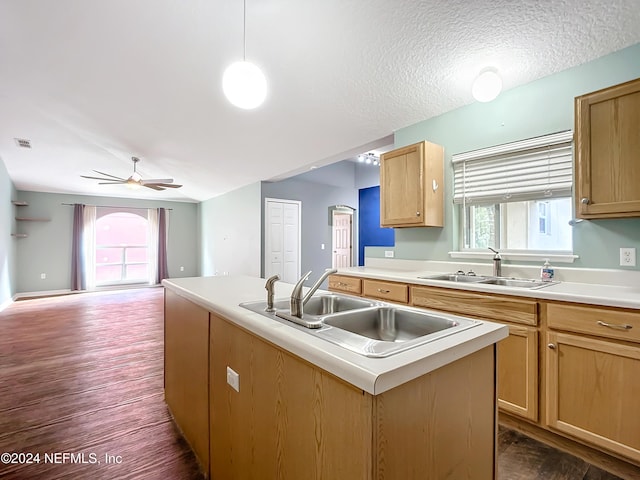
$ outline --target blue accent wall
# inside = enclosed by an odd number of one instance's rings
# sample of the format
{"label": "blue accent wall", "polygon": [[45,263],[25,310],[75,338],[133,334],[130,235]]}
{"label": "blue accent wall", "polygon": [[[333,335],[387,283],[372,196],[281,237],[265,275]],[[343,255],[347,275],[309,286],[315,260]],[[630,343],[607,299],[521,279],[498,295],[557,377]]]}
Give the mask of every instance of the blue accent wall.
{"label": "blue accent wall", "polygon": [[392,228],[380,228],[380,186],[374,186],[372,187],[359,189],[359,253],[358,257],[360,266],[363,266],[365,257],[364,252],[366,246],[394,246],[395,242],[395,230]]}

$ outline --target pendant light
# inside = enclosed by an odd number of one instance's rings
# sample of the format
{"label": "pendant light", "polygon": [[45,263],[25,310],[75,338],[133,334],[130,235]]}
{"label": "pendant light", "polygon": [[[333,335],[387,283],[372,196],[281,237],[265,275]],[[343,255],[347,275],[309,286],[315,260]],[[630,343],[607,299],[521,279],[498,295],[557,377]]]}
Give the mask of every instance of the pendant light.
{"label": "pendant light", "polygon": [[234,105],[243,109],[253,109],[261,105],[266,98],[267,88],[266,78],[260,69],[252,63],[246,61],[246,0],[243,0],[243,60],[231,64],[225,71],[223,75],[223,91],[228,100]]}

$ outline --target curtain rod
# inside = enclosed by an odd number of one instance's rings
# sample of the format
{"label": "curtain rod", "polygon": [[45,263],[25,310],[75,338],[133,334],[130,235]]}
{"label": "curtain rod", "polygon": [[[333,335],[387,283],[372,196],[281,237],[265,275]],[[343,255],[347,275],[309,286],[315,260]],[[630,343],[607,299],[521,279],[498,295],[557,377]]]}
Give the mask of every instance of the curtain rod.
{"label": "curtain rod", "polygon": [[[156,208],[158,207],[147,207],[149,208],[141,207],[134,207],[122,206],[100,205],[87,205],[90,206],[100,207],[107,208],[117,208],[136,209],[147,210],[150,208]],[[61,203],[61,205],[68,206],[73,206],[76,204],[68,203]],[[174,210],[171,208],[165,208],[165,210]],[[164,207],[160,207],[158,208],[163,208]]]}

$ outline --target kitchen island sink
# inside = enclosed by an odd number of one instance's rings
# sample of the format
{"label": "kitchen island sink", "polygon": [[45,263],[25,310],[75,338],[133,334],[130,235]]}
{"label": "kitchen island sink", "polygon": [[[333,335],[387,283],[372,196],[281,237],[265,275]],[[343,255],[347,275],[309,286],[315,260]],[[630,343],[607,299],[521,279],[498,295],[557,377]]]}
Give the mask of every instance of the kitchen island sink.
{"label": "kitchen island sink", "polygon": [[[505,326],[483,321],[461,331],[464,323],[449,314],[346,295],[317,293],[305,303],[303,318],[323,320],[320,328],[310,329],[276,316],[290,311],[289,300],[294,286],[280,281],[274,286],[275,312],[264,312],[267,302],[249,301],[263,297],[266,280],[243,276],[218,276],[165,280],[165,398],[172,417],[192,448],[208,478],[312,479],[321,480],[345,479],[378,480],[421,478],[495,479],[496,413],[496,343],[508,334]],[[401,353],[373,358],[327,339],[335,333],[345,342],[360,342],[361,346],[402,347],[430,338],[438,340],[410,347]],[[438,338],[444,332],[457,332]]]}
{"label": "kitchen island sink", "polygon": [[313,296],[304,308],[304,313],[301,319],[295,318],[290,314],[288,299],[282,299],[274,302],[275,313],[266,311],[266,301],[240,303],[240,306],[287,324],[361,355],[372,357],[386,357],[454,334],[482,323],[471,319],[408,307],[401,307],[382,302],[377,302],[337,294]]}

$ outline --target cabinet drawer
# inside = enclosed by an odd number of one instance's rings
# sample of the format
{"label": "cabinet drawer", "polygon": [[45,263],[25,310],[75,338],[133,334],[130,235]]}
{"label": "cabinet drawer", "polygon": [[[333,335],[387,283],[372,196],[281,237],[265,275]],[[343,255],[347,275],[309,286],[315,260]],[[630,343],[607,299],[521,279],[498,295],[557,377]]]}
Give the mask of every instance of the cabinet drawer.
{"label": "cabinet drawer", "polygon": [[547,307],[547,314],[548,326],[552,328],[635,342],[640,342],[640,311],[636,311],[586,306],[558,304],[549,303]]}
{"label": "cabinet drawer", "polygon": [[404,303],[408,303],[408,286],[404,284],[371,280],[365,279],[363,282],[363,292],[365,296],[381,299],[393,302]]}
{"label": "cabinet drawer", "polygon": [[328,280],[329,284],[329,289],[335,291],[339,291],[356,294],[361,294],[362,290],[362,281],[360,278],[347,276],[331,275]]}
{"label": "cabinet drawer", "polygon": [[531,325],[537,325],[538,321],[537,310],[537,304],[535,300],[510,298],[465,291],[423,287],[412,287],[411,293],[412,305],[451,312],[469,316],[480,317],[487,320],[500,320]]}

